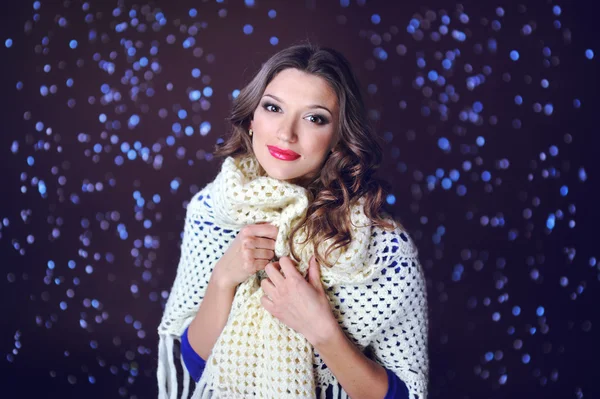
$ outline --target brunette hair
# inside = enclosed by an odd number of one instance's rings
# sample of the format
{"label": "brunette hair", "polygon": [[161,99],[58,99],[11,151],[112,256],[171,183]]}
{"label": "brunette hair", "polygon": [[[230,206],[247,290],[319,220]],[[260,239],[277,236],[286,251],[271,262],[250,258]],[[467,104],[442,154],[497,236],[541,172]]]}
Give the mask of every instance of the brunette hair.
{"label": "brunette hair", "polygon": [[[365,107],[357,80],[347,59],[336,50],[309,43],[291,46],[276,53],[265,62],[250,82],[233,101],[231,113],[228,119],[232,126],[231,135],[217,147],[214,155],[218,157],[239,157],[254,156],[251,139],[248,134],[250,122],[267,86],[278,73],[287,68],[293,68],[323,78],[336,93],[339,105],[338,144],[328,156],[321,170],[306,187],[311,196],[306,218],[292,230],[289,239],[291,253],[298,260],[293,245],[293,237],[300,228],[306,228],[307,237],[312,240],[315,255],[320,264],[330,267],[326,259],[332,250],[345,247],[351,242],[350,206],[359,198],[365,197],[364,213],[374,224],[392,230],[394,225],[380,213],[389,184],[372,176],[380,165],[382,157],[382,148],[368,121]],[[318,252],[318,243],[331,239],[332,243],[323,255]]]}

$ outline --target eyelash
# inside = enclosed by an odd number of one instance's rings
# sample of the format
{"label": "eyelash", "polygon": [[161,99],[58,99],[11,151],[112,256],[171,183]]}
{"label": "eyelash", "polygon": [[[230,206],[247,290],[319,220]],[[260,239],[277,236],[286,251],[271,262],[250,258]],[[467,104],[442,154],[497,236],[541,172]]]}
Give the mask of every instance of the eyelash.
{"label": "eyelash", "polygon": [[[313,114],[309,116],[311,116],[320,119],[320,122],[314,122],[320,125],[324,125],[328,123],[329,121],[328,119],[321,115],[315,114]],[[263,108],[269,112],[276,112],[278,111],[270,111],[268,107],[274,107],[278,109],[279,109],[279,107],[271,103],[267,102],[263,104]]]}

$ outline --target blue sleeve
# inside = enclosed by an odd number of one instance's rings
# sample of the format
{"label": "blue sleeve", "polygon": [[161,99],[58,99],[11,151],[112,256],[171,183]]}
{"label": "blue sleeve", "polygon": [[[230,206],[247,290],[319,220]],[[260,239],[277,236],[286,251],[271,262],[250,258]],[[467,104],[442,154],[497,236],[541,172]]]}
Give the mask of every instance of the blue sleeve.
{"label": "blue sleeve", "polygon": [[194,381],[198,382],[204,370],[206,362],[205,360],[201,358],[199,354],[197,354],[191,346],[188,339],[188,329],[187,327],[181,338],[181,355],[187,369]]}
{"label": "blue sleeve", "polygon": [[388,376],[388,390],[386,395],[384,399],[409,399],[409,393],[408,389],[403,381],[395,374],[391,371],[386,368],[385,369]]}

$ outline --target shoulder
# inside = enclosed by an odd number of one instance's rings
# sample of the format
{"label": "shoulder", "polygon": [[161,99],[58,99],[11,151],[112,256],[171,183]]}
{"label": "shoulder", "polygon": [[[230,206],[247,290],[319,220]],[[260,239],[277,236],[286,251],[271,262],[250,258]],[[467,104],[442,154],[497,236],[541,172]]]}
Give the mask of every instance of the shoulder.
{"label": "shoulder", "polygon": [[409,234],[400,223],[387,219],[394,224],[394,229],[387,229],[377,226],[373,226],[369,248],[369,263],[373,269],[371,273],[372,283],[385,289],[381,292],[388,292],[393,297],[401,297],[406,300],[411,295],[420,295],[425,286],[425,278],[424,271],[419,260],[419,255],[417,247]]}
{"label": "shoulder", "polygon": [[393,226],[392,228],[387,228],[380,226],[373,226],[371,230],[370,247],[370,251],[381,255],[386,254],[391,256],[398,255],[405,257],[409,257],[418,258],[418,249],[408,231],[397,221],[386,215],[382,215],[382,218]]}
{"label": "shoulder", "polygon": [[216,241],[233,239],[237,233],[237,230],[231,228],[218,223],[215,215],[213,197],[213,181],[193,195],[186,205],[185,229],[193,232],[194,239],[204,239],[211,237]]}
{"label": "shoulder", "polygon": [[193,210],[208,209],[212,209],[212,191],[213,181],[204,187],[192,196],[192,198],[188,201],[187,208],[188,211]]}
{"label": "shoulder", "polygon": [[214,214],[212,190],[213,182],[211,182],[196,193],[184,204],[186,217],[186,223],[190,223],[193,222],[197,224],[201,221],[213,223],[215,216]]}
{"label": "shoulder", "polygon": [[424,317],[427,302],[426,295],[426,279],[424,271],[419,259],[418,249],[410,235],[398,222],[394,222],[394,229],[388,230],[374,226],[371,244],[372,263],[374,267],[371,281],[373,285],[380,288],[376,292],[379,299],[387,302],[389,314],[385,313],[387,318],[404,318],[409,315],[419,318]]}
{"label": "shoulder", "polygon": [[365,227],[370,234],[369,247],[369,252],[372,253],[392,255],[400,254],[406,257],[418,257],[418,251],[416,246],[408,231],[404,228],[400,222],[396,220],[383,210],[380,210],[377,216],[392,227],[380,226],[366,216],[366,199],[363,195],[351,206],[350,213],[351,224]]}

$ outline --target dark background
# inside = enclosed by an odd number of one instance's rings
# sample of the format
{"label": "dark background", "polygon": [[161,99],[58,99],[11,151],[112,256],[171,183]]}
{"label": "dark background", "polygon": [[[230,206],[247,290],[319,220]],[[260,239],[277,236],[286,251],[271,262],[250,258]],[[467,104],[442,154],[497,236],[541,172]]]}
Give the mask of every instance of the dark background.
{"label": "dark background", "polygon": [[[156,331],[177,265],[186,201],[214,177],[220,164],[210,156],[216,142],[228,132],[225,122],[234,90],[243,87],[269,55],[304,38],[339,50],[352,62],[366,94],[370,117],[385,144],[385,160],[380,175],[392,183],[389,206],[415,238],[428,281],[430,312],[430,398],[598,398],[599,263],[598,204],[593,188],[597,185],[598,54],[595,15],[586,1],[461,2],[337,1],[258,1],[246,1],[88,1],[2,2],[0,33],[2,129],[0,137],[1,194],[0,199],[0,255],[3,314],[0,335],[2,397],[156,398]],[[139,123],[127,126],[133,115],[139,116]],[[252,25],[252,33],[244,34],[245,24]]]}

